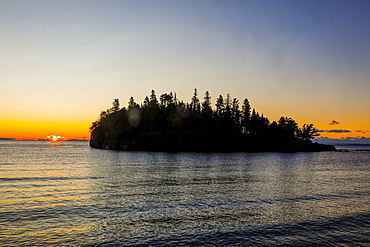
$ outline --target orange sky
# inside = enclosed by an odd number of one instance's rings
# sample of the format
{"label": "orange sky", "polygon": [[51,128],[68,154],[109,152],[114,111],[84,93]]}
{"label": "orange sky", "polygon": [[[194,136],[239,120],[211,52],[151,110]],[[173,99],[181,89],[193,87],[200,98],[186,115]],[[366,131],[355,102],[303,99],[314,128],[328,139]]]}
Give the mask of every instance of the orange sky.
{"label": "orange sky", "polygon": [[[73,119],[69,119],[70,123],[65,121],[61,123],[26,121],[20,121],[0,120],[0,138],[31,139],[42,139],[49,135],[57,135],[66,137],[68,139],[82,139],[86,140],[90,138],[89,127],[91,122],[96,120],[99,114],[92,115],[88,117],[84,117],[86,123],[73,123]],[[307,116],[298,114],[300,112],[291,110],[287,116],[291,117],[297,121],[300,127],[305,123],[314,123],[315,127],[325,132],[320,132],[320,136],[334,139],[338,139],[350,137],[355,138],[365,137],[370,139],[370,131],[366,123],[370,120],[370,119],[366,119],[363,121],[356,121],[356,119],[352,120],[353,122],[348,121],[345,123],[341,123],[333,120],[329,122],[322,121],[322,117],[312,115],[311,122]],[[260,111],[262,113],[272,121],[279,119],[277,117],[285,114],[271,113],[273,118],[264,112]],[[111,107],[108,103],[105,109]],[[98,112],[105,108],[95,111]],[[335,121],[335,125],[331,122]],[[294,116],[295,113],[298,116]],[[364,118],[369,116],[363,116]]]}
{"label": "orange sky", "polygon": [[64,124],[48,123],[26,122],[4,121],[0,121],[1,130],[0,135],[1,138],[30,139],[34,140],[37,139],[43,139],[50,135],[57,135],[66,137],[68,139],[82,139],[86,140],[90,138],[90,133],[88,132],[90,124]]}

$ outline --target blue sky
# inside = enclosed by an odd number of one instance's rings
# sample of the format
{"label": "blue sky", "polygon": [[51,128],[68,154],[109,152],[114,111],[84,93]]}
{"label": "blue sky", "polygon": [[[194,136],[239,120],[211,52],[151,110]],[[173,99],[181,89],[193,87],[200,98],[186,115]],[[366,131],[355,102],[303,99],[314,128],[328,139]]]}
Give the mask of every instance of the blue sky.
{"label": "blue sky", "polygon": [[[109,107],[114,98],[119,98],[124,106],[131,95],[140,103],[152,88],[159,94],[172,91],[185,101],[190,100],[195,87],[202,96],[209,89],[213,100],[219,95],[228,93],[242,101],[246,96],[255,108],[273,121],[282,115],[292,117],[300,123],[312,122],[321,129],[349,129],[353,137],[369,137],[366,131],[370,130],[370,71],[370,14],[370,1],[45,1],[16,1],[0,1],[0,93],[1,115],[3,121],[35,121],[65,124],[89,124],[96,119],[101,110]],[[341,123],[337,126],[328,125],[333,119]],[[366,134],[355,132],[361,130]]]}

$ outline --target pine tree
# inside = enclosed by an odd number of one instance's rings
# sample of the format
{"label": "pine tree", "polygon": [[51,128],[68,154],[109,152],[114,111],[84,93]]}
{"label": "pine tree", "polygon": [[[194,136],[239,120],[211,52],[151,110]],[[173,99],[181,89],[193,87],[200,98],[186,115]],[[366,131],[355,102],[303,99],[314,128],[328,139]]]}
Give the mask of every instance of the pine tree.
{"label": "pine tree", "polygon": [[146,109],[150,107],[150,101],[148,97],[149,96],[146,96],[142,105],[142,108]]}
{"label": "pine tree", "polygon": [[203,98],[204,100],[202,104],[202,112],[206,115],[210,115],[212,112],[211,101],[210,103],[211,98],[208,91],[206,91],[205,94],[204,98]]}
{"label": "pine tree", "polygon": [[120,109],[119,99],[114,99],[113,103],[112,104],[111,112],[114,113],[118,112]]}
{"label": "pine tree", "polygon": [[234,98],[232,102],[231,112],[233,121],[234,123],[235,132],[240,132],[240,115],[239,104],[239,100],[235,98]]}
{"label": "pine tree", "polygon": [[216,114],[217,116],[221,116],[221,115],[224,111],[225,106],[224,105],[223,97],[224,96],[220,95],[219,96],[216,100]]}
{"label": "pine tree", "polygon": [[194,90],[194,92],[193,97],[192,97],[190,105],[190,109],[194,112],[200,112],[200,105],[198,96],[196,87]]}
{"label": "pine tree", "polygon": [[245,98],[243,102],[242,111],[242,118],[241,122],[242,130],[243,133],[249,133],[249,123],[250,119],[251,109],[249,102],[247,98]]}
{"label": "pine tree", "polygon": [[300,133],[299,137],[303,140],[307,141],[316,138],[314,137],[321,135],[317,133],[319,131],[312,125],[314,124],[304,124],[302,127],[301,131],[300,129]]}
{"label": "pine tree", "polygon": [[128,109],[130,109],[134,107],[138,107],[139,106],[135,101],[133,97],[131,96],[128,103]]}
{"label": "pine tree", "polygon": [[157,98],[154,90],[151,91],[150,100],[150,106],[153,107],[157,107],[159,106]]}

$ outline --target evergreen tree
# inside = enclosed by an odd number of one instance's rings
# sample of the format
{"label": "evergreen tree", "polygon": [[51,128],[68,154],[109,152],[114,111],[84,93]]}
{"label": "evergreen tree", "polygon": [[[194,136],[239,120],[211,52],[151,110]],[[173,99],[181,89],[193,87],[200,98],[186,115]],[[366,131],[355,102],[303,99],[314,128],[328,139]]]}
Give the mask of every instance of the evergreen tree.
{"label": "evergreen tree", "polygon": [[120,109],[119,99],[114,99],[113,103],[112,104],[111,112],[114,113],[118,112]]}
{"label": "evergreen tree", "polygon": [[150,107],[150,101],[148,97],[149,96],[146,96],[142,105],[142,108],[146,109]]}
{"label": "evergreen tree", "polygon": [[303,140],[307,141],[313,139],[317,136],[319,136],[318,131],[313,125],[314,124],[305,124],[302,127],[301,131],[300,129],[300,135],[299,137]]}
{"label": "evergreen tree", "polygon": [[157,98],[154,90],[151,91],[150,100],[150,106],[153,107],[157,107],[159,106]]}
{"label": "evergreen tree", "polygon": [[202,127],[203,131],[211,131],[214,129],[213,118],[212,120],[213,111],[211,105],[211,99],[210,95],[208,91],[205,92],[204,100],[202,103]]}
{"label": "evergreen tree", "polygon": [[216,100],[216,115],[219,116],[224,112],[225,107],[223,99],[223,97],[224,96],[220,95],[219,96]]}
{"label": "evergreen tree", "polygon": [[235,98],[234,98],[232,102],[231,112],[233,121],[234,123],[235,132],[240,132],[240,115],[239,104],[239,100]]}
{"label": "evergreen tree", "polygon": [[194,92],[193,97],[192,97],[190,105],[190,109],[195,112],[200,112],[200,105],[198,96],[196,87],[194,90]]}
{"label": "evergreen tree", "polygon": [[205,94],[204,99],[203,97],[204,101],[202,103],[202,112],[206,115],[210,115],[212,111],[211,102],[210,103],[211,98],[208,91],[206,91]]}
{"label": "evergreen tree", "polygon": [[280,118],[278,122],[278,128],[282,139],[289,140],[293,139],[298,138],[299,133],[298,124],[292,118],[284,117],[280,117]]}
{"label": "evergreen tree", "polygon": [[257,135],[258,133],[258,127],[260,118],[259,113],[254,110],[256,109],[253,109],[252,112],[249,122],[249,134],[253,135]]}
{"label": "evergreen tree", "polygon": [[225,110],[227,114],[230,114],[231,108],[231,100],[230,95],[228,92],[226,99],[225,106]]}
{"label": "evergreen tree", "polygon": [[135,101],[133,97],[131,96],[128,103],[128,109],[130,109],[134,107],[139,107],[139,106]]}
{"label": "evergreen tree", "polygon": [[173,104],[173,99],[172,92],[169,94],[165,93],[160,96],[161,107],[164,108],[165,108]]}
{"label": "evergreen tree", "polygon": [[251,109],[249,102],[247,98],[245,98],[243,102],[242,111],[242,118],[241,122],[242,130],[243,133],[249,133],[249,123],[250,119]]}

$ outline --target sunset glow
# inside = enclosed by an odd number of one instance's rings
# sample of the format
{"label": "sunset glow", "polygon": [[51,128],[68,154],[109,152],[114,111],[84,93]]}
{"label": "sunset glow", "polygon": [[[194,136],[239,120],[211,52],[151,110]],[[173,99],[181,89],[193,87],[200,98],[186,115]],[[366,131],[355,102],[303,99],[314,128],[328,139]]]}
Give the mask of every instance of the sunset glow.
{"label": "sunset glow", "polygon": [[82,124],[64,123],[52,123],[48,122],[42,123],[43,122],[5,121],[0,121],[0,127],[1,125],[0,134],[0,138],[12,138],[20,140],[24,139],[27,140],[33,140],[44,139],[51,133],[58,133],[59,136],[63,136],[67,140],[74,139],[85,140],[89,139],[89,123]]}
{"label": "sunset glow", "polygon": [[53,135],[50,135],[46,137],[48,138],[48,139],[54,142],[61,141],[63,141],[67,138],[65,137]]}

